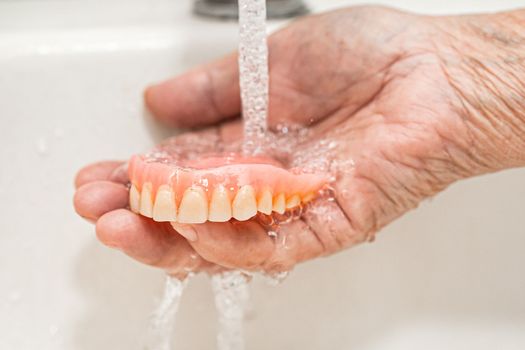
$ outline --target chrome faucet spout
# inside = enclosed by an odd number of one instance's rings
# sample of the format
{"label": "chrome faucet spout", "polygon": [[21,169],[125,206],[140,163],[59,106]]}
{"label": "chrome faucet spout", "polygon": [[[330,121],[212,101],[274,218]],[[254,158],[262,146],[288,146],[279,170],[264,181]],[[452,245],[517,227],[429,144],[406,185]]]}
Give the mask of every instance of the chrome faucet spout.
{"label": "chrome faucet spout", "polygon": [[[194,13],[200,16],[222,19],[234,19],[238,18],[238,0],[196,0],[194,7]],[[267,0],[267,15],[269,19],[284,18],[289,18],[307,14],[309,11],[303,0]]]}

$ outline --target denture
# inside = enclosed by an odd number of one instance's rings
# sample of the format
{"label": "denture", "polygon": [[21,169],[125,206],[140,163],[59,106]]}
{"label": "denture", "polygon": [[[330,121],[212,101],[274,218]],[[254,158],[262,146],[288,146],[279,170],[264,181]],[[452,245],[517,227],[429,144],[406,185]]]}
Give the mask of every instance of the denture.
{"label": "denture", "polygon": [[225,222],[231,220],[246,221],[261,213],[268,216],[274,213],[282,214],[312,200],[328,181],[328,177],[323,174],[304,173],[297,169],[285,169],[279,162],[263,157],[245,157],[235,154],[201,157],[193,159],[180,159],[158,154],[154,157],[141,155],[133,156],[129,163],[129,176],[131,181],[130,196],[130,207],[132,211],[160,222],[174,222],[192,224],[208,222]]}

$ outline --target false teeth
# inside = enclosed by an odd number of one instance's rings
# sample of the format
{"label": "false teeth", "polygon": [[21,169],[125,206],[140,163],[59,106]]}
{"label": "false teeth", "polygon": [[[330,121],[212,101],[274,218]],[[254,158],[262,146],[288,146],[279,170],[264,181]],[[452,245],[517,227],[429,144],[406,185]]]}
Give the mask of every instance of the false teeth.
{"label": "false teeth", "polygon": [[202,223],[206,222],[208,218],[208,202],[204,190],[200,187],[195,186],[189,188],[185,191],[181,201],[179,209],[178,222],[181,223],[193,224]]}
{"label": "false teeth", "polygon": [[172,189],[167,185],[163,185],[159,187],[156,196],[155,203],[153,209],[153,219],[159,222],[176,221],[177,217],[176,212],[176,207],[174,195]]}
{"label": "false teeth", "polygon": [[210,203],[209,208],[209,215],[208,220],[214,222],[225,222],[229,221],[232,217],[232,208],[231,204],[230,197],[227,190],[223,186],[219,186],[214,189]]}
{"label": "false teeth", "polygon": [[178,213],[174,193],[170,185],[161,185],[158,189],[153,202],[152,183],[145,183],[142,187],[142,192],[132,183],[129,196],[130,208],[133,212],[152,218],[158,222],[176,222],[194,224],[208,221],[215,222],[228,222],[232,217],[240,221],[244,221],[253,217],[259,212],[270,216],[272,211],[281,214],[288,210],[296,207],[311,200],[315,197],[315,193],[308,193],[301,198],[298,194],[293,195],[287,199],[285,194],[281,193],[273,198],[271,191],[267,188],[260,192],[257,198],[253,187],[249,185],[240,187],[232,203],[228,189],[221,185],[214,188],[209,204],[205,191],[199,186],[190,187],[184,192]]}
{"label": "false teeth", "polygon": [[300,205],[301,201],[301,199],[299,195],[293,195],[293,196],[289,198],[286,202],[286,209],[289,209],[294,208]]}
{"label": "false teeth", "polygon": [[[179,154],[178,143],[158,147],[153,154],[132,156],[128,164],[128,173],[131,184],[129,196],[129,205],[131,210],[159,221],[178,222],[182,223],[225,222],[233,217],[239,220],[247,220],[259,214],[263,215],[281,214],[315,198],[329,180],[328,174],[303,172],[296,168],[288,170],[277,161],[263,156],[251,157],[236,153],[215,154],[205,154],[195,158]],[[166,161],[165,153],[178,155],[171,160]],[[189,150],[193,146],[188,144]]]}
{"label": "false teeth", "polygon": [[264,190],[263,191],[259,197],[258,204],[258,211],[264,214],[269,215],[272,213],[272,209],[273,203],[272,204],[273,199],[272,194],[268,189]]}
{"label": "false teeth", "polygon": [[140,194],[137,188],[134,184],[132,184],[130,190],[130,196],[129,200],[130,204],[130,209],[135,213],[139,213],[140,211]]}
{"label": "false teeth", "polygon": [[142,188],[141,196],[140,201],[140,213],[144,216],[152,218],[153,205],[152,200],[152,184],[150,183],[145,183]]}
{"label": "false teeth", "polygon": [[244,221],[249,219],[257,214],[257,204],[255,194],[253,187],[249,185],[245,185],[239,189],[234,199],[232,207],[232,212],[234,218],[240,221]]}
{"label": "false teeth", "polygon": [[286,208],[286,204],[285,197],[284,193],[281,193],[275,197],[273,201],[273,211],[278,213],[280,214],[284,214]]}

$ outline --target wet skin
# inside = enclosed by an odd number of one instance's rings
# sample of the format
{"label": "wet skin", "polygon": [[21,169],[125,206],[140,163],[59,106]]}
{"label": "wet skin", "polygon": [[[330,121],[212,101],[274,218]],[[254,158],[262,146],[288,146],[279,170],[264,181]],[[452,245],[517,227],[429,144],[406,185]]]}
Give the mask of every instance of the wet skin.
{"label": "wet skin", "polygon": [[[75,208],[80,215],[96,223],[97,236],[104,244],[121,250],[133,258],[177,275],[183,275],[187,269],[212,272],[224,268],[240,268],[254,270],[283,270],[302,261],[331,254],[370,239],[383,227],[456,181],[477,175],[525,165],[525,12],[521,11],[491,15],[452,17],[424,17],[382,8],[361,7],[346,9],[301,19],[273,35],[269,39],[271,76],[269,126],[274,129],[283,124],[303,125],[309,128],[313,136],[298,148],[307,149],[322,139],[334,140],[339,145],[328,156],[335,160],[353,160],[356,167],[339,173],[334,186],[336,201],[322,203],[330,213],[330,223],[326,223],[326,216],[307,212],[301,219],[282,227],[282,233],[289,237],[286,248],[269,237],[265,229],[255,221],[177,225],[178,234],[168,223],[155,223],[128,210],[127,175],[120,162],[101,162],[83,168],[76,177]],[[237,120],[240,110],[240,104],[236,54],[224,58],[147,89],[145,94],[146,104],[159,121],[171,126],[186,127],[207,127],[199,132],[205,137],[218,137],[225,145],[241,138],[241,127]]]}

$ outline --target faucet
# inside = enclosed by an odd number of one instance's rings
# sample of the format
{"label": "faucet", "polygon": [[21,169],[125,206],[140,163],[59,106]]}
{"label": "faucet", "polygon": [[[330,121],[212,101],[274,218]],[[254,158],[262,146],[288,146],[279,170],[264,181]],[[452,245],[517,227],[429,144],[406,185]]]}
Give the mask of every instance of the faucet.
{"label": "faucet", "polygon": [[[194,13],[201,16],[223,19],[234,19],[238,18],[238,0],[196,0],[194,7]],[[288,18],[303,15],[309,12],[308,8],[302,0],[267,0],[267,16],[269,19],[284,18]]]}

